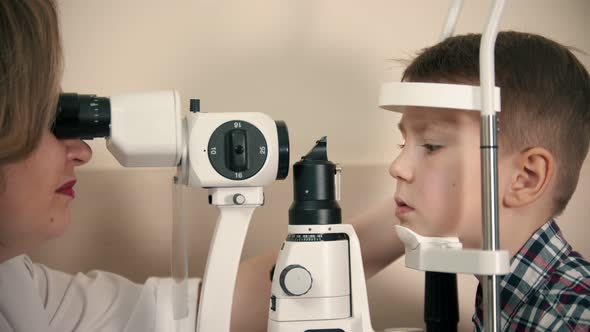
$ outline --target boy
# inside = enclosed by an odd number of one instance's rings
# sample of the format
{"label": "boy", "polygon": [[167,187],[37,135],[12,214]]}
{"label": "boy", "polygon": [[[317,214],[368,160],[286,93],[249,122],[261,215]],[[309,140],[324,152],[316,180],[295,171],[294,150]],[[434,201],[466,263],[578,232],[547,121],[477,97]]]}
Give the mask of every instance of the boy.
{"label": "boy", "polygon": [[[574,251],[563,237],[554,219],[564,210],[576,187],[581,167],[587,154],[590,140],[590,78],[588,73],[568,49],[541,36],[514,32],[503,32],[498,35],[495,48],[496,85],[501,88],[502,110],[499,114],[498,151],[498,189],[500,247],[509,251],[512,258],[510,272],[501,279],[501,329],[508,331],[536,330],[583,331],[590,329],[590,264]],[[405,109],[399,125],[404,141],[400,155],[391,165],[390,174],[398,180],[395,198],[397,206],[396,214],[402,224],[425,236],[445,236],[457,234],[466,248],[481,248],[481,207],[479,112],[414,107]],[[450,38],[423,51],[405,70],[402,80],[412,82],[431,82],[479,85],[479,55],[480,35],[464,35]],[[476,313],[473,318],[476,330],[482,330],[481,284],[476,296]]]}

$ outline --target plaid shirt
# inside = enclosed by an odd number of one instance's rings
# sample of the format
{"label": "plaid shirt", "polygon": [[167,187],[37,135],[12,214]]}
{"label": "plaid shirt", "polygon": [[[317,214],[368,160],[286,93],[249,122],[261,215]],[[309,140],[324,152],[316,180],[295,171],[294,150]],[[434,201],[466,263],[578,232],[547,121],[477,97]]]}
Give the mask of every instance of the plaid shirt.
{"label": "plaid shirt", "polygon": [[[590,331],[590,263],[584,260],[582,256],[573,250],[563,237],[555,221],[551,219],[539,229],[532,236],[512,259],[509,273],[503,277],[500,283],[501,331]],[[477,289],[475,306],[476,310],[473,320],[475,331],[483,331],[483,315],[482,290],[480,284]]]}

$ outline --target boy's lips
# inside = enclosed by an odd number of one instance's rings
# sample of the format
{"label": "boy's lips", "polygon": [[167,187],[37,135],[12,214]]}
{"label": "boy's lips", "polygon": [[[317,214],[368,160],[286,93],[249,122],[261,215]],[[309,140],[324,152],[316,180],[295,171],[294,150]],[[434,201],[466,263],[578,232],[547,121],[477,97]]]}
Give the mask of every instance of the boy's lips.
{"label": "boy's lips", "polygon": [[404,200],[398,197],[395,197],[394,199],[397,207],[396,208],[395,213],[397,217],[400,217],[404,215],[413,211],[414,211],[414,208],[406,203]]}
{"label": "boy's lips", "polygon": [[75,192],[73,188],[75,186],[76,182],[76,180],[71,180],[73,181],[69,181],[64,184],[59,188],[55,192],[61,194],[75,198]]}

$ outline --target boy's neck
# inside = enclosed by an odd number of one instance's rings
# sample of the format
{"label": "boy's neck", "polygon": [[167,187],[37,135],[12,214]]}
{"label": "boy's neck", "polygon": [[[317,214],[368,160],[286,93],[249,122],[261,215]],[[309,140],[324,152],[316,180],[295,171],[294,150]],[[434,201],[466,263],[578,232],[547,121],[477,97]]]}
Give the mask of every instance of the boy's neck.
{"label": "boy's neck", "polygon": [[[508,250],[511,258],[515,256],[538,229],[544,225],[552,216],[548,214],[544,215],[530,216],[514,214],[516,215],[508,215],[504,216],[504,219],[500,218],[502,220],[500,230],[500,248],[503,250]],[[479,275],[474,275],[481,284],[484,276]]]}
{"label": "boy's neck", "polygon": [[500,227],[500,249],[508,250],[511,258],[515,256],[538,229],[541,227],[552,217],[550,213],[537,210],[529,211],[510,210],[505,212]]}

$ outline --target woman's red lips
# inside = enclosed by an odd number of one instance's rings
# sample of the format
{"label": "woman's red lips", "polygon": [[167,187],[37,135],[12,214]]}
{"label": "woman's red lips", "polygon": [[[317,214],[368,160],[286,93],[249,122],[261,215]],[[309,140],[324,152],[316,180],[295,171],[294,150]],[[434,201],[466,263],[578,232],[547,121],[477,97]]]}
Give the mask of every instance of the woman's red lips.
{"label": "woman's red lips", "polygon": [[58,189],[55,191],[58,193],[69,196],[73,198],[75,197],[75,192],[73,188],[75,185],[77,181],[75,179],[64,184]]}

